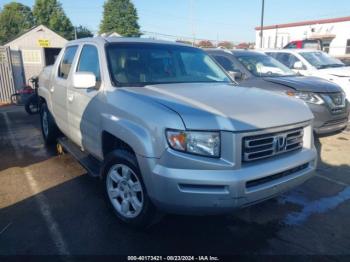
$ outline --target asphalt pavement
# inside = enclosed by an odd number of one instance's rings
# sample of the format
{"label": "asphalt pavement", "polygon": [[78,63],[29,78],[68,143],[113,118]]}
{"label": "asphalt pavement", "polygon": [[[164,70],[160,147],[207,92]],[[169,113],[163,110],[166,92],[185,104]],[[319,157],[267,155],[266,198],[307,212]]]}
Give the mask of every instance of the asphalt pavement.
{"label": "asphalt pavement", "polygon": [[215,255],[219,256],[236,254],[245,255],[277,254],[304,255],[350,255],[350,129],[334,136],[321,138],[316,141],[320,154],[320,158],[316,176],[301,186],[279,197],[225,216],[207,216],[203,217],[166,215],[159,223],[144,230],[131,229],[119,223],[104,200],[103,187],[98,179],[88,176],[83,168],[68,154],[57,156],[54,148],[46,148],[41,137],[39,117],[27,115],[22,107],[6,106],[0,108],[0,255],[190,255]]}

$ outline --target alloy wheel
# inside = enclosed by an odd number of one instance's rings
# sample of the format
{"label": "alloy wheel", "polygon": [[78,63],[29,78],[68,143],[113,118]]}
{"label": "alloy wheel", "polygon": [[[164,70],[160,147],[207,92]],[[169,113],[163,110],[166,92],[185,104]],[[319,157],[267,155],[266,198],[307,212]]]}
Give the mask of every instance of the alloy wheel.
{"label": "alloy wheel", "polygon": [[126,218],[134,218],[138,216],[143,209],[144,201],[144,195],[141,183],[139,179],[132,169],[127,166],[123,164],[116,164],[111,167],[108,173],[106,178],[106,182],[107,192],[110,200],[117,213]]}

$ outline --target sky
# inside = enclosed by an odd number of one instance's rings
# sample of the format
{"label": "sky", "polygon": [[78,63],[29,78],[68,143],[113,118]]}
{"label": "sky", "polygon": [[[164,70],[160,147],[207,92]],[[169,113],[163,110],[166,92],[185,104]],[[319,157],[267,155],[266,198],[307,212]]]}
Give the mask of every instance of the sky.
{"label": "sky", "polygon": [[[161,38],[160,34],[167,35],[172,35],[167,38],[178,38],[191,37],[195,35],[196,39],[223,40],[236,42],[255,41],[255,32],[254,28],[260,24],[261,12],[261,0],[143,0],[132,0],[138,12],[141,30],[148,32],[153,32],[159,34],[147,33]],[[350,0],[265,0],[265,25],[335,17],[350,16]],[[82,25],[86,26],[91,30],[97,32],[102,17],[104,0],[60,0],[65,11],[75,26]],[[18,0],[16,1],[32,7],[36,0]],[[12,2],[8,0],[0,0],[0,7],[7,3]]]}

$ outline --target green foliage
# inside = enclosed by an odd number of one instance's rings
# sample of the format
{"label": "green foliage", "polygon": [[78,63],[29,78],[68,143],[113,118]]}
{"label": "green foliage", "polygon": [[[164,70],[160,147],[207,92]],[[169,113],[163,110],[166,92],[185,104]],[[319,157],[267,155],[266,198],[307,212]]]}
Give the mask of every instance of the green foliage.
{"label": "green foliage", "polygon": [[214,46],[212,42],[208,40],[201,40],[201,42],[200,40],[198,44],[197,42],[197,46],[199,47],[206,48],[213,48]]}
{"label": "green foliage", "polygon": [[223,41],[219,43],[218,46],[226,49],[233,49],[234,46],[232,42],[227,41]]}
{"label": "green foliage", "polygon": [[11,40],[20,34],[34,26],[34,20],[33,15],[29,7],[19,3],[11,2],[11,3],[4,5],[3,9],[0,13],[0,43],[5,43]]}
{"label": "green foliage", "polygon": [[128,0],[107,0],[104,5],[104,9],[103,18],[100,27],[100,33],[111,33],[115,32],[123,36],[141,36],[140,29],[138,22],[138,18],[137,11],[133,4]]}
{"label": "green foliage", "polygon": [[74,28],[70,20],[66,15],[60,3],[56,0],[36,0],[35,4],[33,8],[33,12],[36,24],[38,25],[42,24],[64,37],[70,40],[74,38]]}
{"label": "green foliage", "polygon": [[82,38],[91,37],[93,36],[93,34],[88,28],[81,25],[80,24],[77,28],[76,26],[76,31],[77,37],[78,39]]}

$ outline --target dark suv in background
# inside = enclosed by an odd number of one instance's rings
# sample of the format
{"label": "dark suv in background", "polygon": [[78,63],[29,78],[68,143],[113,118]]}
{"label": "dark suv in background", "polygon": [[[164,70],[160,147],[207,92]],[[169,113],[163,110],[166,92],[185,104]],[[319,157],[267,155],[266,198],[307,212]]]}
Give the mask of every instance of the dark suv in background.
{"label": "dark suv in background", "polygon": [[347,126],[349,114],[349,105],[341,88],[337,85],[321,78],[301,76],[297,74],[273,58],[260,52],[244,50],[231,50],[209,49],[207,51],[240,85],[248,87],[256,87],[266,89],[286,95],[304,100],[308,105],[313,113],[315,118],[314,123],[314,130],[316,134],[330,134],[342,130]]}

